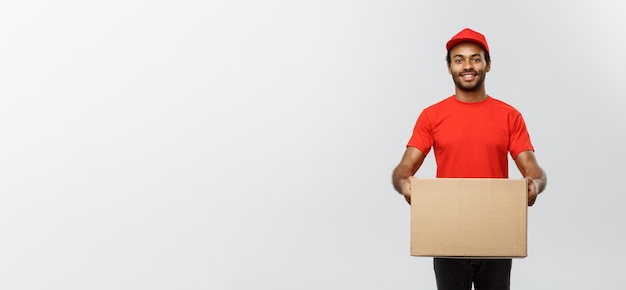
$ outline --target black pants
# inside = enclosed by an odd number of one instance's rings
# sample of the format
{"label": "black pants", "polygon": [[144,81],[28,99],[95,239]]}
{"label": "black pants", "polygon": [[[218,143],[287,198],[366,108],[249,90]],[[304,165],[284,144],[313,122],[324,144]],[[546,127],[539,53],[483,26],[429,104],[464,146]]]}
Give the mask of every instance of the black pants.
{"label": "black pants", "polygon": [[470,290],[473,282],[475,290],[510,290],[510,276],[512,264],[512,259],[490,259],[486,260],[476,259],[458,259],[434,258],[434,268],[438,290]]}

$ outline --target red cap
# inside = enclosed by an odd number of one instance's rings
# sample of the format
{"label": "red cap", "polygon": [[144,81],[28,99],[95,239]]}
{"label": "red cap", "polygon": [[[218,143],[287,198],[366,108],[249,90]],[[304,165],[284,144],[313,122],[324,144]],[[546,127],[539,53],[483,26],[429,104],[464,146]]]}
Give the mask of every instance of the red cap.
{"label": "red cap", "polygon": [[446,44],[446,48],[448,51],[453,47],[459,43],[464,42],[473,42],[482,46],[489,54],[489,48],[486,39],[484,35],[469,28],[465,28],[457,34],[450,39]]}

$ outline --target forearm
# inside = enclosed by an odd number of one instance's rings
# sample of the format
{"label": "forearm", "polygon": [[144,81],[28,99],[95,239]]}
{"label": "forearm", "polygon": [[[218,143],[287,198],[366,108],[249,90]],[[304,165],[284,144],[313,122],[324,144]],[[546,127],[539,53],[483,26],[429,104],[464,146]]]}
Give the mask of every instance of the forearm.
{"label": "forearm", "polygon": [[399,193],[403,195],[410,205],[410,191],[411,193],[410,179],[417,171],[421,165],[424,159],[425,155],[419,150],[413,147],[407,147],[407,148],[399,164],[394,170],[392,174],[392,181],[394,189]]}
{"label": "forearm", "polygon": [[402,165],[402,164],[397,166],[392,175],[392,181],[394,188],[397,192],[402,194],[402,183],[407,181],[409,177],[413,176],[414,173],[412,169],[408,166]]}
{"label": "forearm", "polygon": [[537,193],[541,193],[545,188],[547,183],[547,177],[545,171],[541,168],[537,162],[533,152],[531,151],[525,151],[520,153],[515,160],[517,166],[521,173],[525,178],[529,178],[533,180]]}
{"label": "forearm", "polygon": [[539,193],[543,192],[546,187],[547,183],[547,178],[546,174],[543,169],[539,167],[535,167],[528,170],[528,171],[524,173],[524,177],[528,177],[532,179],[534,181],[537,188],[538,193]]}

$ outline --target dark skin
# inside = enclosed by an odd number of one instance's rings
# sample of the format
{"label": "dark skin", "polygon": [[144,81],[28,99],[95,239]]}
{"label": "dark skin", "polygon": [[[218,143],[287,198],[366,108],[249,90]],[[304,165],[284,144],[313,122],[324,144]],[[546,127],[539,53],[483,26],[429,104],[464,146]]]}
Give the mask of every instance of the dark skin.
{"label": "dark skin", "polygon": [[[455,84],[455,98],[463,102],[479,102],[487,98],[484,82],[486,74],[490,69],[490,62],[485,60],[485,54],[482,47],[474,43],[468,42],[464,42],[456,45],[450,51],[451,60],[448,64],[448,70],[452,77]],[[400,162],[393,172],[392,176],[392,180],[395,190],[403,195],[408,203],[411,204],[411,179],[421,166],[425,157],[424,153],[413,147],[407,147]],[[546,172],[540,167],[535,157],[534,151],[523,151],[515,157],[515,164],[524,178],[528,180],[528,206],[534,205],[538,195],[545,189],[547,182]]]}

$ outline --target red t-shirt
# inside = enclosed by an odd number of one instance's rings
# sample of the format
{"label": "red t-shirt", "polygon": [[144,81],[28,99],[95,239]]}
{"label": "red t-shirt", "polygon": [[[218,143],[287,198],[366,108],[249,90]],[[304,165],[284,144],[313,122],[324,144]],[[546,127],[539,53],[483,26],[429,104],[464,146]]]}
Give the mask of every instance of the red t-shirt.
{"label": "red t-shirt", "polygon": [[522,116],[515,108],[503,102],[489,96],[481,102],[471,103],[460,102],[452,96],[423,110],[416,122],[412,136],[406,146],[418,148],[426,155],[433,148],[437,166],[437,177],[442,178],[508,178],[508,152],[514,160],[519,153],[528,150],[534,150]]}

